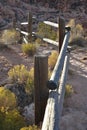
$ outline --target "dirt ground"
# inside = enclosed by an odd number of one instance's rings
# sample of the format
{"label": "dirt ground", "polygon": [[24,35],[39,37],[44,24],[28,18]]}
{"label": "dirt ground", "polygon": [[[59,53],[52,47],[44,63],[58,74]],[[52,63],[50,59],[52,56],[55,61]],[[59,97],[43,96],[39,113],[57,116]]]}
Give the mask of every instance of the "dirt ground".
{"label": "dirt ground", "polygon": [[[85,47],[77,47],[75,50],[71,51],[70,58],[70,64],[69,68],[71,72],[72,73],[68,75],[67,83],[71,84],[73,88],[74,92],[67,100],[67,106],[65,111],[65,115],[63,116],[64,119],[64,116],[66,117],[67,113],[72,116],[73,115],[71,111],[76,112],[82,112],[86,113],[84,115],[87,117],[87,46]],[[22,52],[21,50],[21,46],[20,44],[16,44],[14,45],[10,45],[8,48],[0,49],[0,85],[6,84],[8,76],[7,74],[10,68],[15,65],[19,64],[23,64],[27,66],[29,70],[34,64],[34,58],[25,56]],[[87,130],[87,118],[86,119],[85,124],[86,124],[84,128],[82,125],[82,129],[75,129],[78,128],[74,126],[72,129],[67,129],[69,128],[66,124],[66,130]],[[48,48],[44,47],[43,48],[43,52],[44,51]],[[62,128],[61,128],[61,130],[65,130]],[[69,121],[68,122],[71,120],[68,118]],[[63,124],[62,126],[65,124],[63,122]],[[40,50],[41,51],[42,53],[42,50]],[[79,118],[78,115],[77,117]],[[81,121],[80,124],[82,123]],[[85,118],[84,116],[83,118]]]}
{"label": "dirt ground", "polygon": [[87,130],[87,46],[84,48],[78,48],[71,52],[70,61],[70,67],[69,65],[70,74],[68,76],[67,83],[71,85],[72,85],[72,87],[74,91],[70,97],[65,100],[65,105],[67,106],[65,106],[63,115],[60,122],[60,130]]}
{"label": "dirt ground", "polygon": [[73,71],[71,76],[68,77],[69,84],[71,84],[74,90],[74,92],[70,99],[68,100],[69,104],[70,107],[75,108],[79,110],[84,110],[87,114],[87,47],[85,48],[79,48],[75,50],[72,53],[71,51],[70,65],[70,69]]}
{"label": "dirt ground", "polygon": [[8,78],[8,75],[7,74],[10,68],[11,68],[15,65],[18,65],[23,64],[28,67],[29,70],[32,66],[33,68],[33,61],[32,57],[29,57],[29,58],[22,53],[21,49],[21,45],[20,44],[16,44],[14,45],[10,45],[6,48],[0,49],[0,84],[1,84],[5,83]]}

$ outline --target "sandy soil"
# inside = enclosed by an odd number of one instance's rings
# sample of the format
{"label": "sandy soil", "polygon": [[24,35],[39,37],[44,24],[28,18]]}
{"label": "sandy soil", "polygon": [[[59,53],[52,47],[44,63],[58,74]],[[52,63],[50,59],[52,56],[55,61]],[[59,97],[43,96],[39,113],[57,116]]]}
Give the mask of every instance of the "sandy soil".
{"label": "sandy soil", "polygon": [[65,106],[63,115],[60,122],[60,130],[87,130],[87,47],[83,48],[81,48],[75,49],[75,50],[71,52],[70,65],[69,69],[71,72],[68,76],[67,84],[68,82],[71,86],[72,85],[74,92],[71,96],[72,97],[67,98],[65,101]]}
{"label": "sandy soil", "polygon": [[[82,117],[80,123],[80,125],[83,121],[83,118],[86,120],[85,121],[85,127],[82,126],[82,129],[75,129],[78,127],[73,127],[72,129],[68,129],[69,127],[67,124],[66,130],[87,130],[87,119],[84,118],[86,117],[87,117],[87,50],[87,45],[86,47],[78,48],[78,46],[75,50],[71,51],[70,64],[69,69],[71,70],[71,74],[68,75],[68,78],[67,83],[71,84],[74,90],[74,93],[68,98],[66,102],[67,102],[67,106],[65,108],[65,113],[62,119],[65,123],[64,116],[67,120],[71,121],[69,120],[71,119],[66,117],[67,114],[72,117],[73,117],[73,121],[76,116],[74,117],[72,116],[77,114],[78,119],[79,118],[79,114],[78,112],[82,113]],[[0,85],[5,84],[8,77],[7,72],[8,74],[9,69],[13,66],[19,64],[23,64],[27,66],[29,70],[34,64],[34,61],[33,63],[34,58],[25,56],[21,51],[21,46],[20,44],[16,44],[14,45],[10,45],[9,48],[1,49],[0,50]],[[47,50],[49,48],[43,47],[43,51]],[[77,112],[76,114],[70,113],[72,112],[70,111]],[[66,128],[61,128],[61,130],[63,130]],[[40,50],[42,53],[41,47]],[[64,126],[64,122],[63,125],[61,126]],[[71,124],[73,124],[72,121]],[[70,124],[69,122],[68,124]]]}
{"label": "sandy soil", "polygon": [[16,44],[14,45],[9,45],[8,48],[0,49],[0,84],[1,84],[5,83],[8,78],[8,75],[7,74],[10,68],[11,68],[15,65],[17,65],[24,64],[29,70],[32,66],[33,68],[33,61],[32,57],[28,57],[23,54],[21,50],[21,45],[20,44]]}
{"label": "sandy soil", "polygon": [[74,90],[74,92],[72,96],[70,96],[72,97],[68,99],[69,107],[76,108],[76,109],[85,111],[87,114],[87,47],[85,48],[79,48],[75,50],[72,52],[71,52],[70,67],[70,68],[73,72],[73,73],[70,77],[69,75],[68,81],[72,86]]}
{"label": "sandy soil", "polygon": [[[10,68],[11,68],[15,65],[25,64],[23,65],[27,66],[28,69],[32,68],[34,65],[34,57],[29,57],[23,54],[22,50],[21,49],[21,44],[14,44],[12,45],[8,45],[8,47],[2,48],[0,50],[0,85],[6,83],[8,78],[8,75],[7,74]],[[36,54],[43,54],[41,53],[49,55],[52,49],[54,49],[54,47],[44,46],[42,48],[42,46],[38,48]],[[47,49],[49,48],[50,50]]]}

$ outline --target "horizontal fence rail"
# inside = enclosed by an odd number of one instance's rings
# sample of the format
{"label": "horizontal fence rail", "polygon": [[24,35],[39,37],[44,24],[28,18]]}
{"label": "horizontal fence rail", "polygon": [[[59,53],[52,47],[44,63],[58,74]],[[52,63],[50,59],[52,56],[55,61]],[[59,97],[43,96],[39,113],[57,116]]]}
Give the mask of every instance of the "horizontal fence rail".
{"label": "horizontal fence rail", "polygon": [[65,88],[67,77],[69,65],[70,52],[67,52],[67,53],[64,60],[64,64],[61,77],[58,90],[58,106],[59,116],[58,114],[59,118],[60,119],[63,107],[64,98],[65,92]]}
{"label": "horizontal fence rail", "polygon": [[58,123],[58,119],[59,121],[58,116],[58,94],[57,90],[53,90],[51,91],[50,89],[49,93],[49,97],[47,103],[46,109],[45,110],[44,121],[43,119],[42,129],[40,130],[58,130],[58,126],[59,128]]}
{"label": "horizontal fence rail", "polygon": [[59,27],[58,23],[54,23],[49,21],[44,21],[42,22],[46,24],[54,27],[57,28]]}
{"label": "horizontal fence rail", "polygon": [[[53,45],[58,46],[59,43],[53,40],[47,38],[43,38],[43,37],[34,32],[32,32],[32,36],[37,36],[35,37],[39,38],[45,42],[49,43]],[[22,35],[28,36],[30,34],[27,32],[19,30]],[[25,40],[24,37],[23,38],[26,44],[27,43],[28,43],[25,37]],[[17,28],[16,30],[18,30]]]}
{"label": "horizontal fence rail", "polygon": [[64,60],[66,54],[68,43],[69,38],[70,36],[70,32],[67,32],[65,35],[62,47],[59,55],[55,66],[51,77],[47,85],[48,87],[48,88],[52,90],[57,88],[58,87],[58,83],[60,76],[63,66]]}
{"label": "horizontal fence rail", "polygon": [[[39,38],[45,42],[52,44],[56,46],[59,46],[59,50],[60,52],[62,42],[61,39],[63,36],[64,38],[64,34],[63,34],[65,30],[65,25],[62,24],[65,23],[64,19],[63,18],[59,18],[59,25],[58,23],[54,23],[49,21],[40,21],[38,22],[43,22],[43,23],[53,27],[58,29],[59,27],[59,34],[61,34],[61,36],[59,36],[59,44],[58,41],[56,41],[43,37],[32,31],[32,23],[33,19],[37,20],[35,16],[33,18],[31,11],[28,15],[28,22],[23,22],[19,24],[23,26],[24,24],[24,26],[27,25],[28,27],[28,32],[22,31],[24,30],[19,30],[22,35],[23,35],[23,39],[25,43],[33,42],[32,41],[32,36],[34,36],[38,38]],[[26,37],[27,35],[28,39],[27,41]],[[25,35],[25,39],[24,37]]]}
{"label": "horizontal fence rail", "polygon": [[[47,60],[48,56],[43,55],[39,56],[35,56],[34,76],[34,82],[35,90],[34,94],[35,102],[35,124],[37,125],[41,122],[43,121],[41,130],[59,130],[59,124],[62,112],[64,99],[65,91],[65,85],[66,83],[68,70],[70,53],[69,52],[68,44],[70,36],[70,27],[66,27],[64,18],[60,17],[59,20],[59,24],[48,21],[43,21],[43,23],[53,27],[56,28],[57,28],[57,33],[59,33],[59,42],[43,37],[32,31],[32,14],[29,13],[28,18],[28,22],[24,22],[20,24],[23,25],[27,25],[28,27],[28,32],[18,29],[17,30],[21,33],[26,44],[30,42],[31,44],[32,40],[32,36],[39,38],[45,42],[50,43],[58,47],[59,55],[57,59],[56,63],[51,76],[49,81],[48,78],[48,64]],[[27,36],[28,42],[26,39]]]}
{"label": "horizontal fence rail", "polygon": [[65,85],[67,77],[68,70],[69,60],[69,56],[70,58],[68,51],[65,57],[64,64],[64,65],[60,81],[59,88],[54,90],[49,90],[49,97],[48,99],[46,108],[43,122],[42,126],[42,130],[59,130],[59,123],[62,111],[64,98],[65,90]]}
{"label": "horizontal fence rail", "polygon": [[[65,27],[65,20],[62,18],[60,18],[59,21],[59,25],[56,23],[51,22],[47,21],[44,21],[45,24],[58,28],[59,28],[59,43],[55,41],[51,41],[53,40],[46,38],[42,38],[44,37],[40,36],[34,32],[32,32],[32,36],[33,35],[40,38],[40,39],[49,43],[51,43],[59,47],[59,55],[50,79],[45,86],[46,86],[47,86],[47,90],[49,90],[49,94],[47,102],[46,108],[45,111],[43,107],[40,106],[43,106],[39,104],[39,108],[40,108],[39,112],[35,112],[37,113],[35,114],[39,113],[39,118],[41,114],[42,115],[43,115],[40,110],[43,110],[45,114],[44,115],[44,116],[38,119],[36,117],[35,124],[38,124],[38,122],[42,121],[43,118],[42,129],[40,130],[59,130],[59,125],[60,119],[62,112],[64,99],[65,91],[65,86],[67,78],[68,69],[69,61],[69,54],[68,43],[70,36],[70,27]],[[42,89],[39,89],[39,94],[38,101],[40,104],[40,97],[42,97],[41,93],[44,93],[40,91]],[[46,101],[43,96],[43,98],[44,100],[41,101],[46,103]],[[44,91],[46,91],[46,87],[45,88]],[[38,103],[34,105],[37,106],[37,105]],[[42,72],[43,74],[43,70],[41,70]],[[38,71],[37,76],[39,72],[40,71]],[[37,110],[37,107],[36,108],[35,110]],[[40,83],[42,82],[41,80]],[[37,85],[38,87],[38,84]],[[37,97],[36,98],[37,100]]]}

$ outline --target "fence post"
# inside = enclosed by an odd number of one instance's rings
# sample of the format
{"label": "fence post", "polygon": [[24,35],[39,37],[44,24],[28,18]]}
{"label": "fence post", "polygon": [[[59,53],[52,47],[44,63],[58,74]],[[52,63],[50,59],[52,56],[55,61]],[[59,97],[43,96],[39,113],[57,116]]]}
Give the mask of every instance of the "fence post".
{"label": "fence post", "polygon": [[59,18],[59,54],[63,43],[63,41],[65,34],[65,22],[64,18],[60,17]]}
{"label": "fence post", "polygon": [[28,41],[31,42],[32,42],[32,14],[33,13],[29,12],[28,17]]}
{"label": "fence post", "polygon": [[44,55],[37,55],[35,56],[34,71],[34,80],[35,92],[34,97],[35,95],[35,123],[36,125],[42,121],[44,116],[45,109],[48,97],[48,90],[46,86],[46,85],[48,78],[48,57]]}

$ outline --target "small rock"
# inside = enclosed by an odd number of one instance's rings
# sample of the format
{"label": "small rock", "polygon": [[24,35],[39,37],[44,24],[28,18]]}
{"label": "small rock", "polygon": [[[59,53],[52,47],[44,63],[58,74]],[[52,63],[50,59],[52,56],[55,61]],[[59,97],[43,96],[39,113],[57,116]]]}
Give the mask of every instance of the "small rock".
{"label": "small rock", "polygon": [[29,124],[33,124],[34,122],[35,117],[34,112],[35,114],[34,110],[35,112],[34,103],[32,103],[29,105],[24,107],[24,113],[23,114],[25,118]]}

